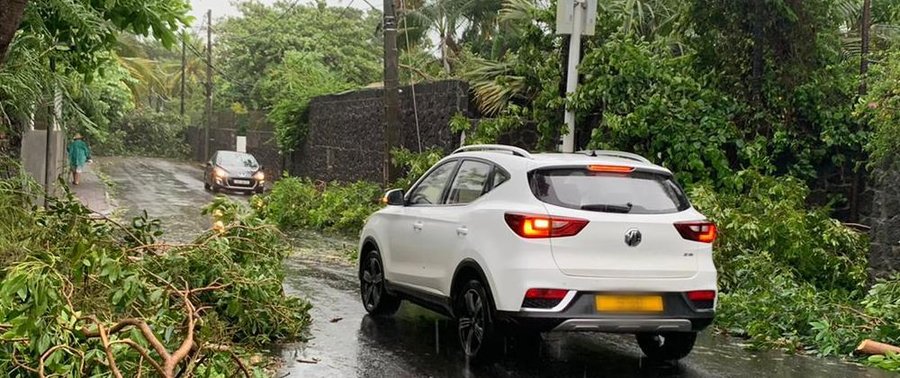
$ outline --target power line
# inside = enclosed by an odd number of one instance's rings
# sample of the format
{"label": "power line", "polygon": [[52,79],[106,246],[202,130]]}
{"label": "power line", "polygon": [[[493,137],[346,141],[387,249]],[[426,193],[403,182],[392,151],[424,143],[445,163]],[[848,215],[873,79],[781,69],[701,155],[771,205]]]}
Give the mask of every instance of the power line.
{"label": "power line", "polygon": [[[417,140],[418,144],[418,152],[422,154],[423,150],[419,121],[415,85],[415,80],[412,79],[413,75],[412,69],[410,69],[410,81],[412,101],[413,106]],[[400,6],[401,12],[404,12],[403,22],[404,24],[404,32],[406,44],[406,48],[410,49],[409,31],[405,9],[404,1],[400,0]],[[411,54],[407,53],[408,60],[411,67],[413,63]]]}

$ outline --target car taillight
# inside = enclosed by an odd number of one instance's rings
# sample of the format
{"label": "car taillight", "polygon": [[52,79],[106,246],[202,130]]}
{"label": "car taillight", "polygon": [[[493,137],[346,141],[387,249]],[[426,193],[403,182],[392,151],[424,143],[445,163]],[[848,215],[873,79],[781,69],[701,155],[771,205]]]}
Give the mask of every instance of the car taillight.
{"label": "car taillight", "polygon": [[532,288],[527,290],[523,302],[522,307],[528,308],[549,309],[557,306],[568,294],[570,290],[558,289],[552,289]]}
{"label": "car taillight", "polygon": [[684,239],[705,243],[710,243],[714,242],[717,236],[717,229],[714,223],[707,221],[701,221],[697,222],[678,222],[674,224],[675,227]]}
{"label": "car taillight", "polygon": [[505,220],[509,227],[518,235],[525,238],[544,238],[573,236],[577,234],[588,224],[587,220],[575,218],[511,213],[505,214]]}
{"label": "car taillight", "polygon": [[716,291],[710,290],[704,290],[700,291],[691,291],[686,293],[687,298],[691,301],[696,308],[707,309],[711,309],[714,305],[716,297]]}
{"label": "car taillight", "polygon": [[621,174],[634,172],[635,168],[629,166],[609,165],[590,165],[586,168],[591,172],[610,173],[621,173]]}

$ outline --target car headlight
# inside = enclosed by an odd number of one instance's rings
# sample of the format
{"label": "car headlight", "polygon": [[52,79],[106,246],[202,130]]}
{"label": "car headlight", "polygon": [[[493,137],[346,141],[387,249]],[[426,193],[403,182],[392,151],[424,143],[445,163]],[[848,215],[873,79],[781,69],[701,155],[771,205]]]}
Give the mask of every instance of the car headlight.
{"label": "car headlight", "polygon": [[213,170],[214,177],[215,176],[219,178],[223,178],[227,177],[227,173],[224,169],[217,167]]}
{"label": "car headlight", "polygon": [[258,181],[263,181],[265,180],[265,176],[264,172],[260,171],[258,172],[256,172],[253,176],[254,179]]}

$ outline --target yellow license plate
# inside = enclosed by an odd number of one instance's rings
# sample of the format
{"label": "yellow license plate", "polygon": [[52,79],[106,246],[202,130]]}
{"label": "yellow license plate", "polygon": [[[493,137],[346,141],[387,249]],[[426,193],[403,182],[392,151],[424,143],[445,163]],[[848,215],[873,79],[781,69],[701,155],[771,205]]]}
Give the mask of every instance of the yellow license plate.
{"label": "yellow license plate", "polygon": [[618,295],[597,295],[595,299],[596,310],[599,312],[662,312],[664,308],[663,301],[661,296],[640,296]]}

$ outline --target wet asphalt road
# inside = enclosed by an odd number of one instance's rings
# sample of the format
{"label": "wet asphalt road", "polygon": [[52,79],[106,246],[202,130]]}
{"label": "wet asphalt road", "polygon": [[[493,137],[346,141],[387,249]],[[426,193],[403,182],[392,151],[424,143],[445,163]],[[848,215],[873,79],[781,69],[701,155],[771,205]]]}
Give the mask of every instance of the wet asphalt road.
{"label": "wet asphalt road", "polygon": [[[286,293],[306,298],[314,304],[309,342],[281,346],[275,350],[285,361],[277,377],[885,377],[894,376],[879,370],[828,360],[770,352],[749,352],[733,340],[704,333],[693,353],[677,365],[654,365],[645,360],[630,336],[582,333],[544,334],[542,340],[508,344],[506,353],[495,362],[487,365],[472,365],[467,363],[453,336],[452,323],[447,319],[414,305],[404,304],[396,316],[389,319],[376,319],[366,316],[358,297],[357,283],[351,265],[322,259],[321,255],[338,256],[347,248],[348,242],[311,234],[294,242],[300,252],[286,262],[287,276],[285,287]],[[115,184],[115,197],[126,220],[146,209],[151,217],[162,219],[169,241],[189,241],[191,237],[209,226],[209,220],[199,212],[214,197],[203,189],[201,168],[196,164],[144,158],[100,158],[100,167]],[[229,196],[242,201],[244,196]]]}

